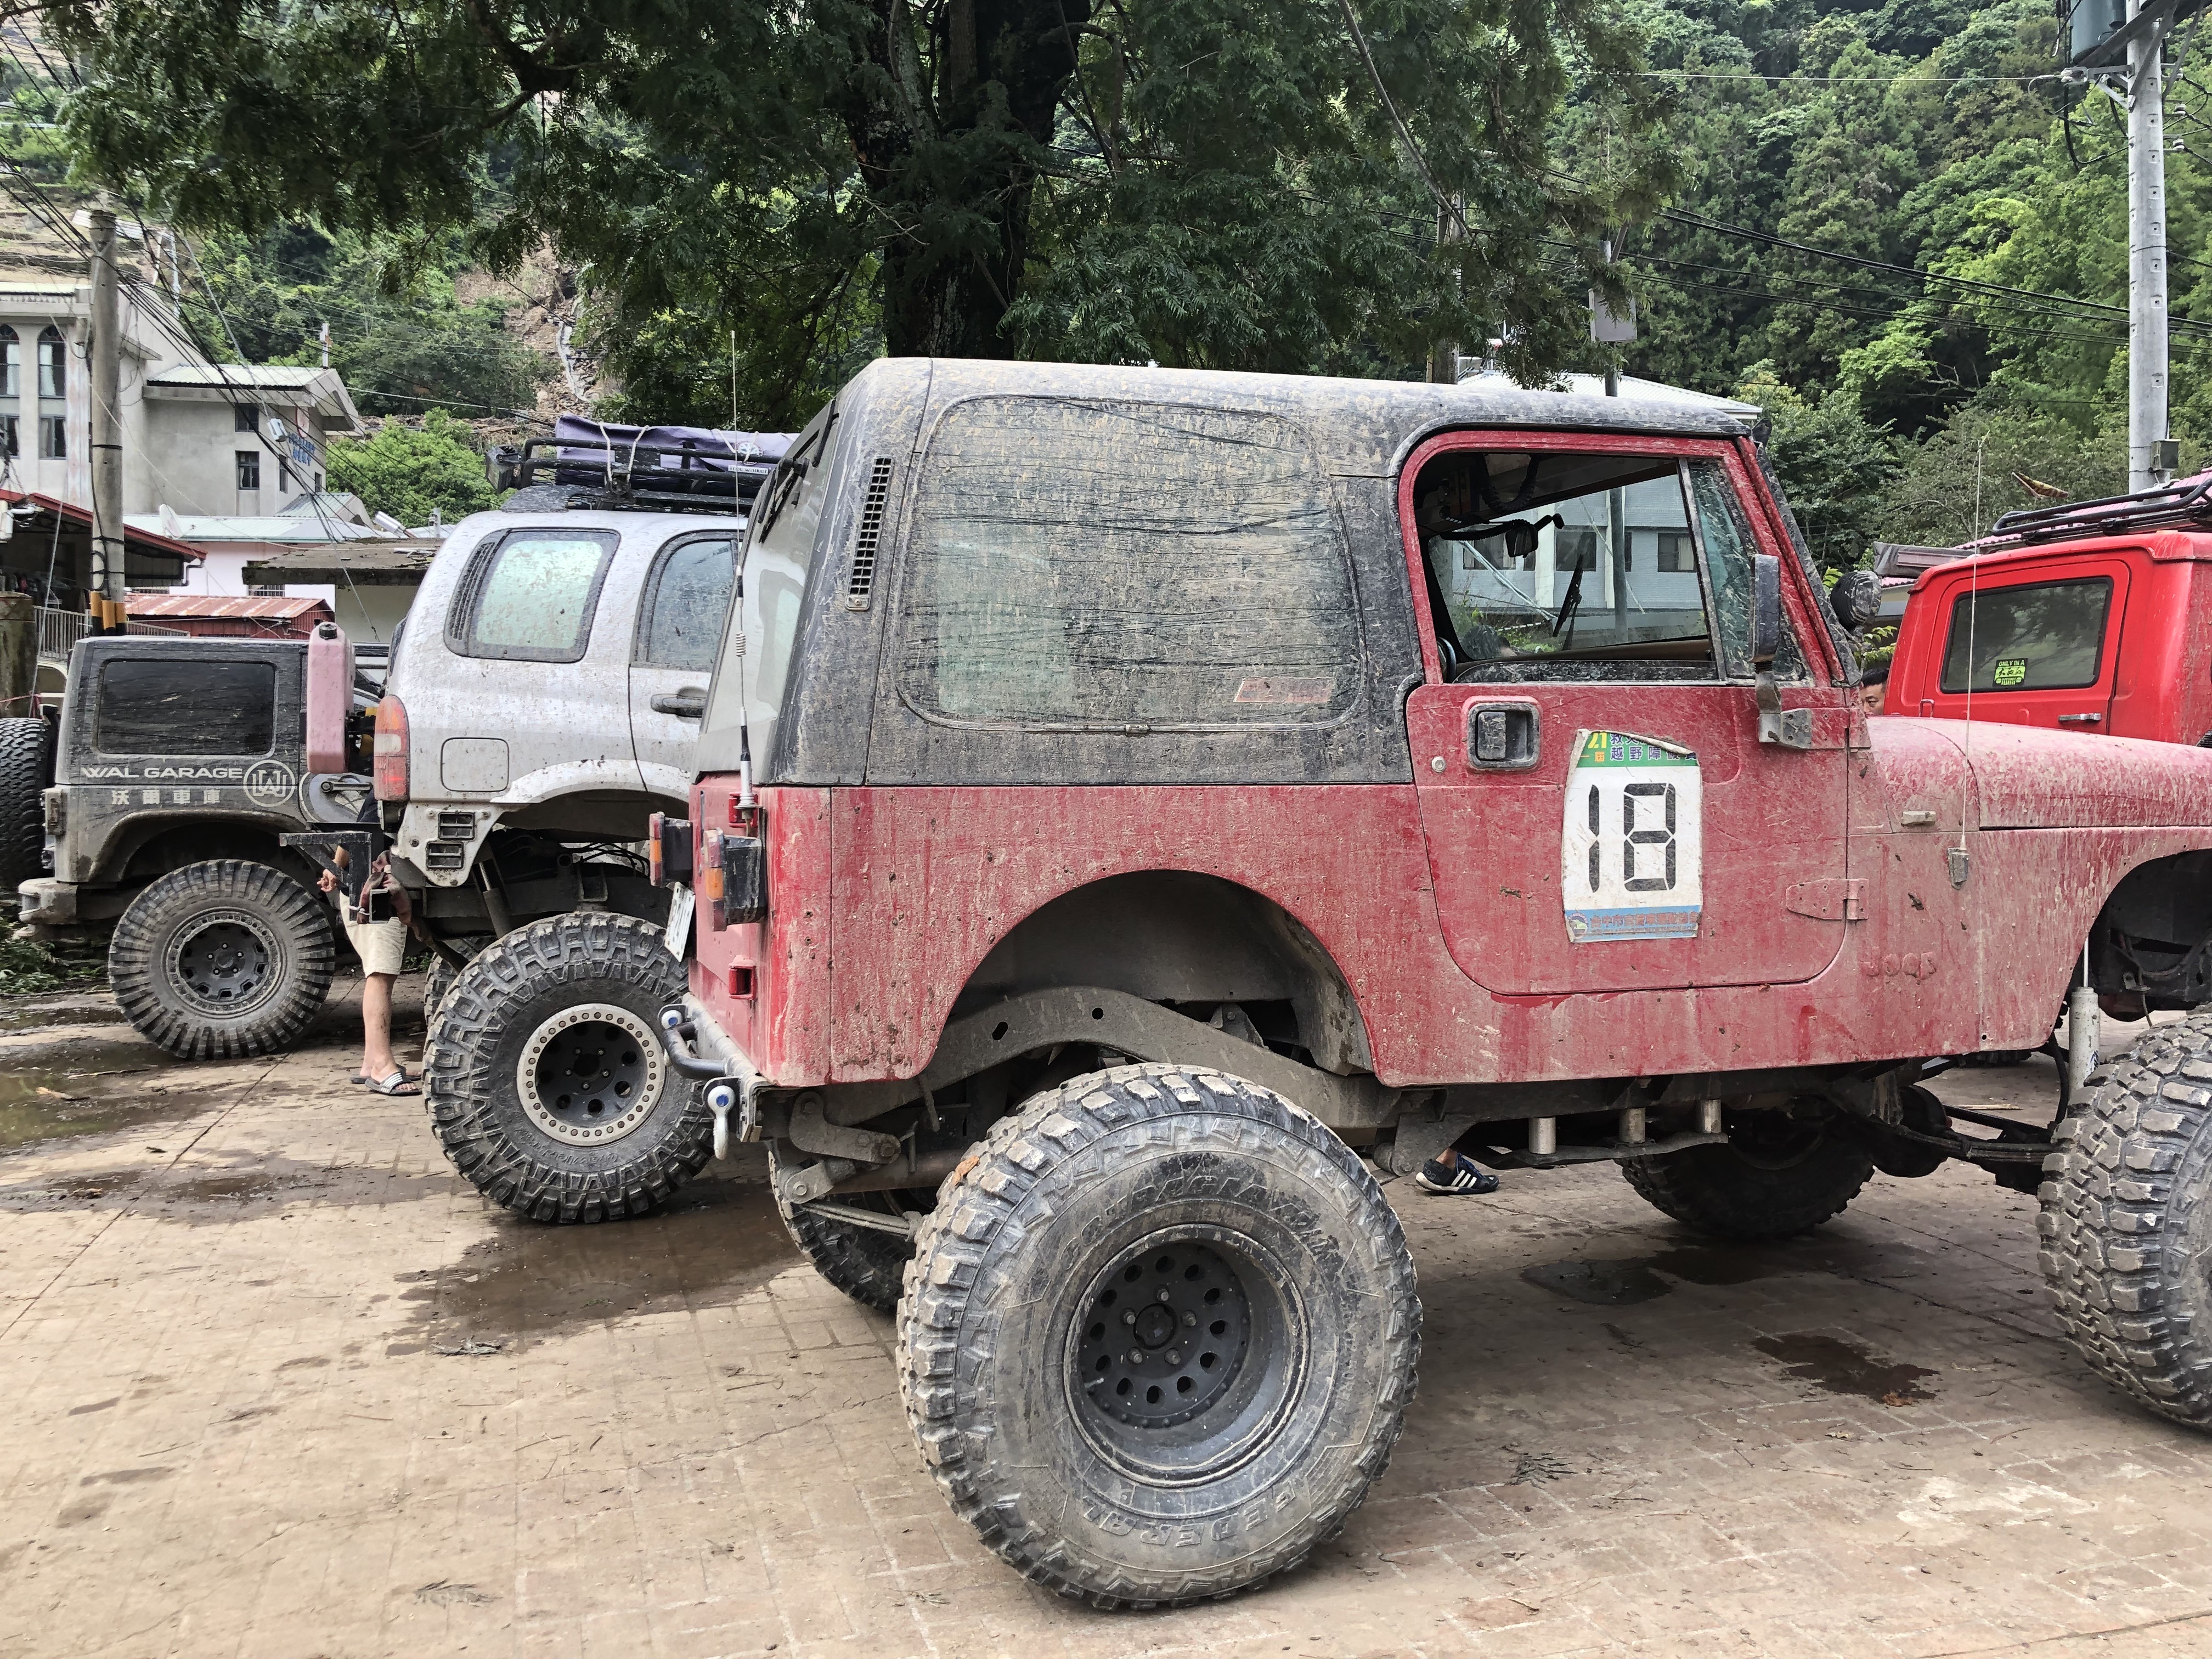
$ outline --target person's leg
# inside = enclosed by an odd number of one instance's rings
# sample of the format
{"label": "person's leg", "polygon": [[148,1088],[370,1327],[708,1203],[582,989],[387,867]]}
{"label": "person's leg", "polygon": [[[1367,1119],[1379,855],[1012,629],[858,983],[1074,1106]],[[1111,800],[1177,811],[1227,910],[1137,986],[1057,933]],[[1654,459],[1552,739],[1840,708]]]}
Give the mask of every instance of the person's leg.
{"label": "person's leg", "polygon": [[1447,1147],[1435,1158],[1425,1164],[1415,1177],[1416,1185],[1427,1192],[1446,1195],[1482,1195],[1498,1190],[1499,1177],[1480,1167],[1455,1147]]}
{"label": "person's leg", "polygon": [[401,1068],[392,1052],[390,1039],[392,991],[396,975],[372,971],[364,975],[362,996],[363,1042],[362,1073],[372,1081],[380,1081]]}

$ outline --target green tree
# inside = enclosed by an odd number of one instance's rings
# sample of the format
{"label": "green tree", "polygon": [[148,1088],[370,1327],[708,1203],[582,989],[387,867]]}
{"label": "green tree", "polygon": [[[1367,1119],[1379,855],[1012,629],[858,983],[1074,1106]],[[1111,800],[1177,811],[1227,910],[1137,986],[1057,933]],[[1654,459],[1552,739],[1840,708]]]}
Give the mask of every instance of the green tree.
{"label": "green tree", "polygon": [[450,271],[462,263],[459,236],[451,233],[404,251],[347,230],[328,234],[309,222],[279,222],[253,237],[225,232],[206,238],[194,252],[207,289],[186,291],[186,316],[204,349],[228,356],[233,340],[250,362],[301,364],[319,362],[319,327],[331,326],[331,366],[343,374],[363,412],[420,414],[427,405],[444,404],[467,411],[529,409],[551,367],[507,331],[503,305],[459,302]]}
{"label": "green tree", "polygon": [[326,447],[326,476],[329,489],[356,494],[372,511],[386,513],[410,526],[424,526],[439,515],[447,523],[495,505],[499,496],[488,481],[483,456],[469,440],[468,428],[441,410],[432,410],[416,428],[389,419],[364,442],[334,437]]}
{"label": "green tree", "polygon": [[[1505,337],[1509,365],[1534,375],[1583,350],[1583,299],[1601,229],[1650,210],[1669,173],[1666,151],[1636,143],[1656,109],[1616,0],[799,0],[790,7],[732,7],[721,0],[338,0],[307,9],[264,0],[59,0],[42,15],[84,68],[68,118],[88,173],[195,226],[256,233],[288,218],[421,240],[490,213],[475,248],[499,265],[548,239],[590,272],[614,355],[738,333],[741,415],[765,424],[792,424],[819,398],[823,362],[874,341],[895,354],[1045,355],[1243,367],[1304,368],[1354,361],[1412,374],[1437,340]],[[1561,156],[1551,145],[1569,91],[1619,143],[1613,155]],[[1440,203],[1464,200],[1467,235],[1438,237]]]}
{"label": "green tree", "polygon": [[1771,363],[1754,366],[1735,395],[1761,406],[1770,425],[1768,445],[1792,507],[1818,563],[1829,571],[1847,570],[1859,563],[1875,539],[1894,539],[1885,528],[1886,490],[1899,467],[1899,445],[1889,432],[1868,422],[1848,391],[1832,390],[1815,402],[1777,379]]}

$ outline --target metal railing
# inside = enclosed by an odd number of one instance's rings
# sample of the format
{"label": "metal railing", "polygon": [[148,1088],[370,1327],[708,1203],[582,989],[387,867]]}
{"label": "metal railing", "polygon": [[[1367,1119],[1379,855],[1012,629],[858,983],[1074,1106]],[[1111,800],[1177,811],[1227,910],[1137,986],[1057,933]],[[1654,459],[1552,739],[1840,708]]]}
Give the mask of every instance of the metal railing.
{"label": "metal railing", "polygon": [[[75,644],[92,631],[90,614],[51,607],[36,607],[39,628],[38,656],[66,661]],[[189,637],[187,629],[133,621],[126,623],[126,632],[132,635]]]}

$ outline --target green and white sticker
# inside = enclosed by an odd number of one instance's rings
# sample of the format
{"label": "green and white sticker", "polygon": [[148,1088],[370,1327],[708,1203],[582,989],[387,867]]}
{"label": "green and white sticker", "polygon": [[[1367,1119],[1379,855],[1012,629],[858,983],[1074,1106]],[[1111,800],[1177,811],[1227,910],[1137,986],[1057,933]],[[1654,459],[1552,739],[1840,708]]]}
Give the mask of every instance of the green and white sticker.
{"label": "green and white sticker", "polygon": [[1568,937],[1577,944],[1697,936],[1701,915],[1701,777],[1695,753],[1676,745],[1633,734],[1586,731],[1579,732],[1565,794],[1562,848],[1562,891]]}

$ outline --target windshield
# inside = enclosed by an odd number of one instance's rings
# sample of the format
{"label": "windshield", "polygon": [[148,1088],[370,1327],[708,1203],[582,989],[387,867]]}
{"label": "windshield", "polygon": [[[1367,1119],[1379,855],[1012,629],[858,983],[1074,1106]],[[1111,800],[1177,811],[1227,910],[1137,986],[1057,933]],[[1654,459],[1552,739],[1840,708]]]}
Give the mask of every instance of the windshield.
{"label": "windshield", "polygon": [[797,641],[799,616],[823,499],[826,450],[836,408],[833,403],[811,422],[755,503],[741,564],[737,603],[732,606],[702,727],[696,763],[700,773],[737,770],[739,732],[747,733],[750,755],[757,768],[772,755],[779,714]]}

